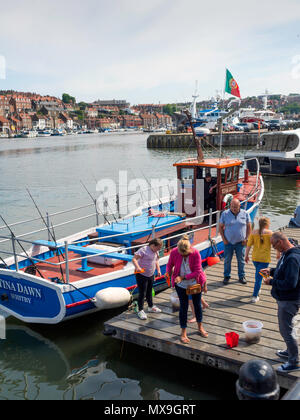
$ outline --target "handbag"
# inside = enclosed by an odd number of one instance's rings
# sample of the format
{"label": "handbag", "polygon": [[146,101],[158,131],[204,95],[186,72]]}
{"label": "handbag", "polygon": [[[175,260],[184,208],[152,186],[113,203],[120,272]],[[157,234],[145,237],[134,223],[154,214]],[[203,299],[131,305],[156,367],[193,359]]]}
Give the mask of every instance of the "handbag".
{"label": "handbag", "polygon": [[202,293],[202,286],[199,284],[195,284],[197,285],[189,286],[186,291],[186,292],[188,296],[196,295]]}

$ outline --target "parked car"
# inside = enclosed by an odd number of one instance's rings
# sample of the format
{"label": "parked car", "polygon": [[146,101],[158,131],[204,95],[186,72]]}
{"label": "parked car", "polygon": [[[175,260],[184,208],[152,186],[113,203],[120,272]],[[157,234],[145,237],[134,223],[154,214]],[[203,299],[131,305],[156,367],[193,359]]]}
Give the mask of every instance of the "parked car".
{"label": "parked car", "polygon": [[281,123],[280,120],[270,120],[268,124],[268,131],[280,131],[281,127]]}
{"label": "parked car", "polygon": [[249,132],[250,132],[250,129],[248,124],[246,123],[239,123],[235,125],[235,127],[239,127],[241,129],[238,131]]}
{"label": "parked car", "polygon": [[[268,123],[267,123],[263,121],[261,121],[260,124],[260,129],[264,129],[268,128]],[[258,130],[259,128],[259,124],[258,122],[254,122],[252,123],[255,130]]]}

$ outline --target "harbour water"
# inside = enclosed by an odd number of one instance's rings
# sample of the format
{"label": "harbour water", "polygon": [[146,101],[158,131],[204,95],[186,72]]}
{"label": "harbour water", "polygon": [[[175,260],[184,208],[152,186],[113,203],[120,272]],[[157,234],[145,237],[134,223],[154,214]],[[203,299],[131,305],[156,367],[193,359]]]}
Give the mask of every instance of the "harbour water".
{"label": "harbour water", "polygon": [[[235,399],[235,376],[199,366],[159,353],[118,342],[102,334],[104,322],[119,313],[111,311],[83,318],[57,326],[29,326],[11,318],[7,319],[6,340],[0,340],[0,399],[50,399],[147,400],[168,400]],[[149,150],[146,146],[147,135],[141,134],[103,134],[30,139],[0,140],[0,213],[9,223],[39,217],[26,191],[28,186],[43,212],[53,213],[90,203],[90,199],[80,182],[84,182],[94,196],[98,197],[99,193],[96,189],[96,182],[105,178],[119,182],[119,171],[127,171],[128,178],[143,177],[141,171],[149,178],[175,178],[175,169],[172,165],[176,160],[192,155],[194,150]],[[266,194],[259,213],[271,217],[273,230],[287,223],[299,201],[300,193],[300,180],[293,178],[265,178]],[[56,230],[57,237],[70,233],[74,228],[67,225]],[[76,230],[95,224],[95,220],[91,219],[75,226]],[[227,154],[243,156],[243,150],[230,150]],[[21,233],[23,229],[17,228],[16,232]]]}

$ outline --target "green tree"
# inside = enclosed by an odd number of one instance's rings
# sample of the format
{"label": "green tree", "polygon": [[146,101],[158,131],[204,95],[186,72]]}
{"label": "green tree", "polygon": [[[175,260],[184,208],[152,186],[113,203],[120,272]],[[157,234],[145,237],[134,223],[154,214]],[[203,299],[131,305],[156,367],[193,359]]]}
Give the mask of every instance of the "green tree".
{"label": "green tree", "polygon": [[166,114],[171,115],[169,116],[173,115],[176,111],[176,105],[172,104],[168,104],[163,107],[163,112]]}
{"label": "green tree", "polygon": [[62,101],[66,104],[76,104],[76,100],[75,97],[73,97],[66,93],[65,92],[62,96]]}

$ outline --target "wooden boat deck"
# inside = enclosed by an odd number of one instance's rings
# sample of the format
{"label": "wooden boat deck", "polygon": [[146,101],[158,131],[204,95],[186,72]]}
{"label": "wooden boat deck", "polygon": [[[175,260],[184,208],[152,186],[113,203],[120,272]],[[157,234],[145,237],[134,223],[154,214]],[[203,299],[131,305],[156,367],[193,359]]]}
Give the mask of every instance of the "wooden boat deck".
{"label": "wooden boat deck", "polygon": [[[196,363],[237,374],[244,363],[253,359],[262,359],[268,361],[275,369],[283,363],[276,355],[276,350],[285,349],[285,344],[278,330],[277,305],[270,293],[271,288],[267,286],[262,287],[259,304],[250,304],[253,291],[255,270],[253,264],[249,263],[246,267],[248,284],[244,286],[238,282],[237,265],[233,263],[232,279],[228,286],[223,286],[223,262],[218,265],[207,269],[208,287],[208,294],[206,298],[211,307],[204,312],[204,325],[209,334],[208,340],[200,337],[195,324],[189,326],[188,331],[191,341],[189,345],[183,345],[179,338],[180,331],[178,313],[173,313],[170,301],[171,290],[164,291],[155,298],[155,302],[163,310],[161,314],[149,314],[147,321],[140,321],[134,313],[127,311],[105,323],[105,328],[114,332],[114,337],[124,342],[129,342],[144,347],[192,361]],[[253,319],[263,322],[264,326],[262,338],[259,344],[250,345],[245,342],[242,322]],[[278,379],[281,387],[290,389],[296,380],[300,379],[300,372],[290,374],[278,374]],[[227,350],[225,334],[233,331],[240,335],[239,347]],[[285,233],[292,238],[300,240],[300,229],[285,229]],[[271,266],[275,266],[277,260],[273,252]]]}

